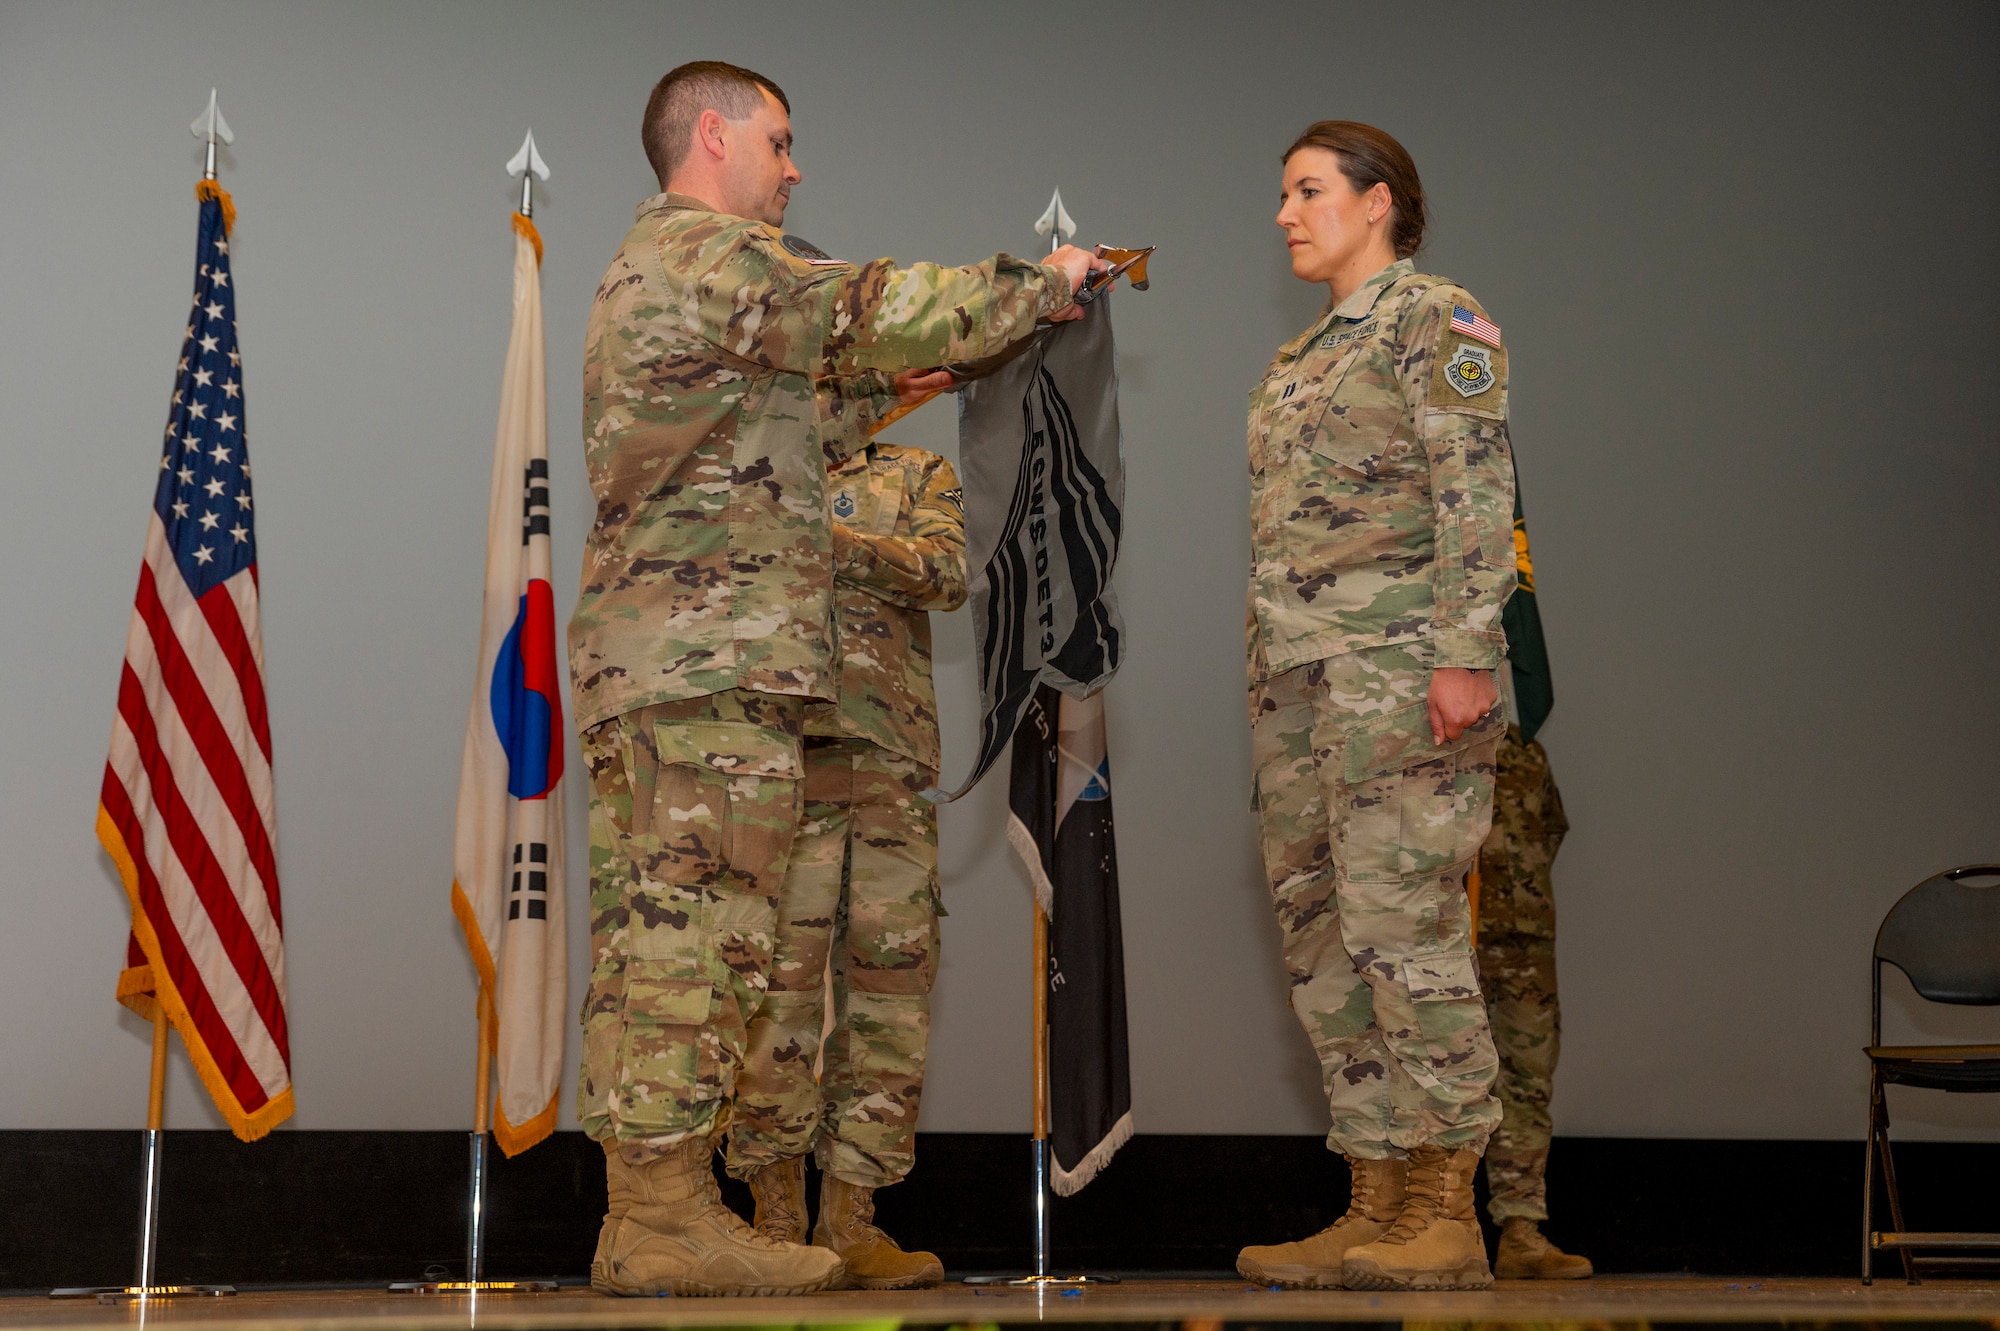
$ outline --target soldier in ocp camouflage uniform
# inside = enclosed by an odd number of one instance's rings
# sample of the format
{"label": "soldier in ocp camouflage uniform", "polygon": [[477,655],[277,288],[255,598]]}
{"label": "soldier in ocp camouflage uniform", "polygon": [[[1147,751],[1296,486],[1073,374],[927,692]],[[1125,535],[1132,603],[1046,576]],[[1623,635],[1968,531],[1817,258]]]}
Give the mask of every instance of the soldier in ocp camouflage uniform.
{"label": "soldier in ocp camouflage uniform", "polygon": [[[957,476],[945,458],[878,439],[829,474],[834,523],[837,702],[809,704],[805,729],[805,813],[782,892],[769,994],[751,1029],[730,1135],[729,1171],[751,1182],[761,1232],[796,1242],[805,1239],[804,1158],[815,1146],[823,1184],[813,1242],[842,1253],[849,1283],[875,1290],[936,1283],[944,1272],[935,1255],[903,1252],[872,1225],[873,1191],[902,1179],[912,1166],[939,944],[936,814],[923,792],[935,788],[940,759],[928,612],[954,610],[966,600],[964,522]],[[821,1076],[816,1076],[830,975],[833,1012]]]}
{"label": "soldier in ocp camouflage uniform", "polygon": [[972,268],[844,263],[777,229],[794,183],[788,104],[768,78],[706,61],[672,71],[655,90],[644,121],[647,150],[665,191],[645,202],[598,289],[587,332],[583,422],[586,461],[597,504],[569,634],[574,705],[591,779],[592,950],[578,1107],[586,1131],[606,1146],[610,1204],[592,1271],[597,1288],[624,1294],[812,1292],[841,1275],[837,1254],[760,1237],[721,1204],[710,1167],[715,1136],[727,1118],[753,1019],[769,986],[779,894],[803,804],[806,704],[833,697],[830,664],[834,561],[823,468],[842,459],[899,395],[895,373],[992,354],[1032,331],[1038,316],[1064,317],[1090,258],[1072,248],[1039,265],[1001,256]]}
{"label": "soldier in ocp camouflage uniform", "polygon": [[1244,1249],[1238,1270],[1258,1283],[1360,1288],[1482,1288],[1492,1280],[1471,1200],[1471,1172],[1501,1113],[1491,1091],[1497,1061],[1472,955],[1465,877],[1489,826],[1495,747],[1503,727],[1490,674],[1505,656],[1500,611],[1514,585],[1505,349],[1496,328],[1464,288],[1414,270],[1425,219],[1414,164],[1388,134],[1350,122],[1320,122],[1287,152],[1281,213],[1296,276],[1329,284],[1331,300],[1312,328],[1283,347],[1250,399],[1249,440],[1253,559],[1247,617],[1253,766],[1261,845],[1291,981],[1291,1002],[1320,1060],[1332,1121],[1327,1143],[1347,1157],[1353,1182],[1349,1211],[1325,1231],[1297,1242]]}
{"label": "soldier in ocp camouflage uniform", "polygon": [[1569,826],[1545,750],[1513,723],[1498,747],[1492,830],[1480,850],[1477,950],[1500,1066],[1496,1089],[1504,1114],[1485,1155],[1491,1217],[1502,1226],[1495,1273],[1504,1278],[1581,1279],[1593,1274],[1590,1261],[1552,1245],[1540,1232],[1539,1223],[1547,1220],[1546,1172],[1553,1129],[1549,1109],[1560,1042],[1560,1018],[1555,963],[1555,911],[1551,866]]}

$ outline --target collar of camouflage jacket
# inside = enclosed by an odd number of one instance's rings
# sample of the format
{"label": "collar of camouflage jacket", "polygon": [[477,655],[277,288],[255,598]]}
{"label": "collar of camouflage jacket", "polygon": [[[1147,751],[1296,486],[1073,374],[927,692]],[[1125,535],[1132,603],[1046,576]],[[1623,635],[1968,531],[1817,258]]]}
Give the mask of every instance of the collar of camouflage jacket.
{"label": "collar of camouflage jacket", "polygon": [[636,208],[636,217],[642,219],[651,213],[662,212],[672,209],[687,209],[706,212],[716,212],[714,208],[706,202],[689,195],[668,191],[655,195],[641,202]]}
{"label": "collar of camouflage jacket", "polygon": [[1310,328],[1284,347],[1280,354],[1286,357],[1294,356],[1307,344],[1322,333],[1328,324],[1337,319],[1356,323],[1370,314],[1383,293],[1398,281],[1414,273],[1414,260],[1400,259],[1366,279],[1363,284],[1342,301],[1323,309],[1320,316]]}

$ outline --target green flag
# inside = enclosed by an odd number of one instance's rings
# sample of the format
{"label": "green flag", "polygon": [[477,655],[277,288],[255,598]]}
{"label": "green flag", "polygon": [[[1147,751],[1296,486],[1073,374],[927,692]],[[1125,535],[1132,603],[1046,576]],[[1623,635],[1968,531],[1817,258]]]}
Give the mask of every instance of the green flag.
{"label": "green flag", "polygon": [[1503,608],[1502,620],[1508,647],[1509,664],[1524,743],[1531,741],[1553,708],[1553,690],[1547,651],[1536,600],[1534,577],[1519,490],[1517,485],[1513,530],[1518,586]]}

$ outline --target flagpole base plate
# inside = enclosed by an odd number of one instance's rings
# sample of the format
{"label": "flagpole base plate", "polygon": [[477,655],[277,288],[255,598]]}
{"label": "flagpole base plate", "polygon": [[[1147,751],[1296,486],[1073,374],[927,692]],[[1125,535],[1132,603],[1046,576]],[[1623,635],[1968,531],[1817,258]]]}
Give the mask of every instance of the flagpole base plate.
{"label": "flagpole base plate", "polygon": [[1121,1283],[1119,1277],[1101,1274],[1078,1274],[1062,1276],[1050,1275],[1045,1276],[1029,1275],[1024,1276],[978,1275],[963,1277],[960,1283],[975,1286],[986,1286],[1062,1288],[1116,1284]]}
{"label": "flagpole base plate", "polygon": [[95,1298],[101,1305],[127,1300],[143,1300],[198,1296],[213,1297],[232,1296],[238,1292],[232,1285],[191,1285],[165,1285],[110,1287],[66,1287],[53,1289],[48,1297],[56,1299]]}
{"label": "flagpole base plate", "polygon": [[551,1279],[527,1279],[494,1281],[420,1281],[394,1282],[387,1287],[390,1292],[422,1294],[508,1293],[553,1293],[559,1290],[558,1282]]}

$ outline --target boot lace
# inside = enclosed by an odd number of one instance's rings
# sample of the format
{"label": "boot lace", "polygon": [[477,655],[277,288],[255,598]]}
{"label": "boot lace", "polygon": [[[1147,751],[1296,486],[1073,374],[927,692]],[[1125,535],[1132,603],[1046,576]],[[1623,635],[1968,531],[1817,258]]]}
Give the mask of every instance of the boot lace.
{"label": "boot lace", "polygon": [[1351,1162],[1350,1204],[1345,1213],[1335,1222],[1335,1226],[1351,1221],[1359,1221],[1367,1219],[1375,1190],[1371,1175],[1359,1166],[1358,1162]]}
{"label": "boot lace", "polygon": [[[802,1200],[802,1188],[795,1190],[790,1184],[790,1175],[768,1182],[760,1182],[755,1192],[761,1208],[765,1213],[765,1219],[757,1228],[759,1232],[773,1239],[781,1239],[800,1231],[804,1225],[803,1212],[793,1206],[794,1200]],[[775,1174],[776,1166],[769,1171]]]}
{"label": "boot lace", "polygon": [[1395,1243],[1408,1243],[1446,1214],[1448,1185],[1446,1158],[1420,1159],[1413,1154],[1408,1170],[1403,1208],[1395,1223],[1380,1241]]}
{"label": "boot lace", "polygon": [[874,1201],[872,1189],[842,1188],[842,1204],[843,1212],[839,1217],[840,1226],[853,1240],[886,1240],[886,1235],[873,1223]]}

